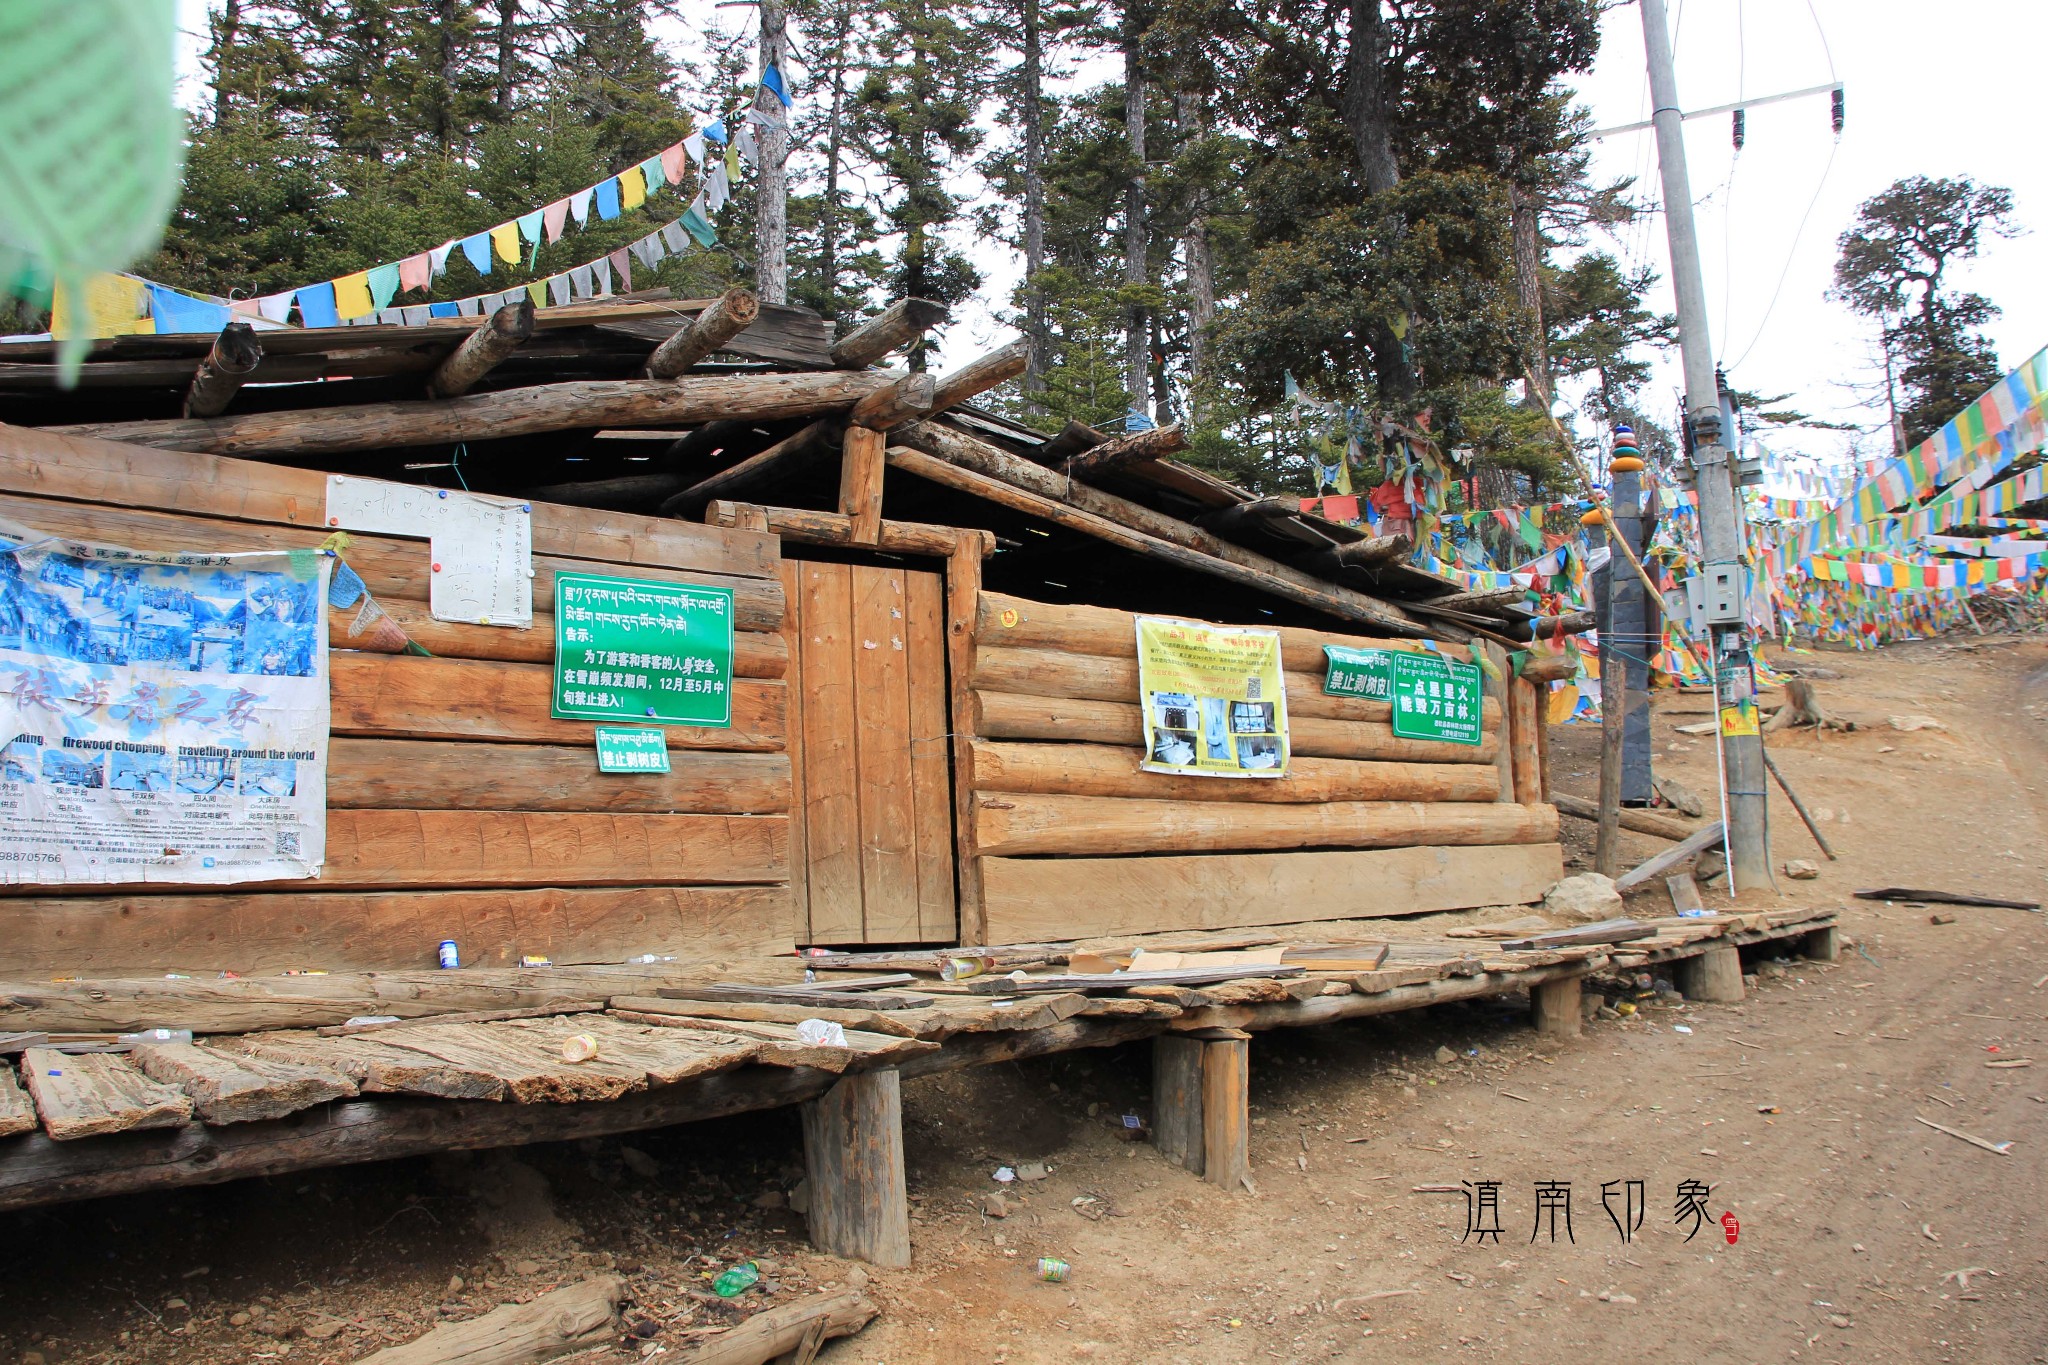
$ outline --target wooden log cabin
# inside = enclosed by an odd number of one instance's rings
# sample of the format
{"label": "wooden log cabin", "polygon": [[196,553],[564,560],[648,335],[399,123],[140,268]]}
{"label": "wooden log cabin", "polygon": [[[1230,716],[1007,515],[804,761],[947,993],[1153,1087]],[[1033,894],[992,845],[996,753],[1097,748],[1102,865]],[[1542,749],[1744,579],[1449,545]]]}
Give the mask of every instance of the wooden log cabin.
{"label": "wooden log cabin", "polygon": [[[1503,664],[1547,622],[1407,565],[1402,547],[1249,494],[1177,460],[1178,427],[1114,437],[1074,425],[1051,437],[966,405],[1023,368],[1018,346],[938,377],[875,368],[942,315],[912,300],[835,340],[817,317],[733,291],[721,300],[634,299],[415,326],[122,338],[96,345],[75,388],[59,387],[49,344],[13,344],[0,353],[0,519],[50,534],[150,550],[308,549],[325,543],[328,474],[529,499],[534,617],[528,629],[438,620],[430,609],[432,565],[421,538],[355,532],[341,555],[404,635],[365,639],[333,612],[327,860],[317,879],[220,887],[11,885],[0,898],[0,981],[431,970],[442,939],[478,968],[661,961],[681,970],[732,965],[808,946],[987,944],[1391,915],[1535,901],[1562,872],[1537,703],[1542,656],[1518,678]],[[589,723],[550,718],[553,577],[571,571],[729,588],[736,626],[730,727],[666,727],[670,772],[600,774]],[[1135,620],[1141,614],[1278,630],[1294,756],[1284,779],[1219,781],[1144,772]],[[1395,737],[1386,702],[1324,693],[1324,645],[1485,652],[1496,665],[1476,747]]]}

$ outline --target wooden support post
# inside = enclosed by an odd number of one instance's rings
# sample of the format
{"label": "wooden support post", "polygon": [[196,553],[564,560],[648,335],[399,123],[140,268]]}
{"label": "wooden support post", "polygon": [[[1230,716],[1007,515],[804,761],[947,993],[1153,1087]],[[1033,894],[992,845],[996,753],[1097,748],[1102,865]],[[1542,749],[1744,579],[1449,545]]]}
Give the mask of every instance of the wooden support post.
{"label": "wooden support post", "polygon": [[1202,1034],[1202,1094],[1203,1178],[1232,1191],[1249,1182],[1249,1116],[1248,1112],[1249,1034],[1236,1030],[1218,1030]]}
{"label": "wooden support post", "polygon": [[1020,340],[945,375],[938,380],[931,411],[938,412],[957,406],[1023,373],[1028,363],[1029,342]]}
{"label": "wooden support post", "polygon": [[842,369],[861,369],[908,345],[923,333],[947,319],[947,309],[942,305],[923,299],[910,298],[898,302],[841,338],[831,349],[832,364]]}
{"label": "wooden support post", "polygon": [[1839,960],[1840,952],[1839,932],[1836,926],[1830,926],[1804,934],[1801,941],[1801,953],[1812,961],[1833,962]]}
{"label": "wooden support post", "polygon": [[225,326],[215,340],[208,356],[198,367],[184,401],[183,415],[188,418],[205,418],[219,415],[262,361],[264,352],[253,327],[245,322],[231,322]]}
{"label": "wooden support post", "polygon": [[1512,721],[1514,679],[1510,671],[1506,650],[1490,642],[1479,644],[1493,668],[1493,673],[1481,672],[1485,692],[1499,708],[1501,733],[1496,760],[1500,778],[1497,802],[1513,802],[1519,800],[1517,765],[1522,758],[1513,740]]}
{"label": "wooden support post", "polygon": [[850,519],[851,540],[856,545],[875,546],[880,539],[886,438],[882,431],[854,424],[844,433],[838,510]]}
{"label": "wooden support post", "polygon": [[911,1258],[901,1118],[901,1076],[894,1068],[844,1075],[827,1093],[802,1105],[811,1241],[819,1250],[888,1267],[907,1267]]}
{"label": "wooden support post", "polygon": [[1733,943],[1715,943],[1699,955],[1678,959],[1673,963],[1675,984],[1688,999],[1714,1003],[1735,1003],[1744,1000],[1745,992],[1739,951]]}
{"label": "wooden support post", "polygon": [[936,380],[928,373],[915,372],[903,376],[893,385],[870,394],[855,404],[848,416],[850,425],[883,431],[922,416],[931,410],[937,391]]}
{"label": "wooden support post", "polygon": [[1540,1035],[1559,1037],[1577,1037],[1582,1030],[1582,978],[1575,975],[1563,977],[1533,986],[1530,993],[1533,1026]]}
{"label": "wooden support post", "polygon": [[1540,779],[1540,799],[1546,803],[1553,803],[1558,794],[1554,792],[1551,775],[1550,746],[1550,713],[1551,689],[1547,682],[1529,679],[1526,665],[1524,677],[1532,682],[1536,695],[1536,734],[1538,753],[1538,767]]}
{"label": "wooden support post", "polygon": [[1153,1141],[1161,1155],[1199,1176],[1204,1173],[1202,1098],[1202,1055],[1207,1044],[1193,1038],[1167,1033],[1153,1040]]}
{"label": "wooden support post", "polygon": [[1183,427],[1177,422],[1166,426],[1125,433],[1076,455],[1066,463],[1066,472],[1074,477],[1091,480],[1138,464],[1165,458],[1188,448],[1188,441]]}
{"label": "wooden support post", "polygon": [[482,377],[531,337],[534,329],[534,307],[530,298],[497,309],[489,320],[475,330],[445,359],[428,380],[426,389],[429,399],[448,399],[467,393]]}
{"label": "wooden support post", "polygon": [[814,422],[746,459],[667,498],[661,505],[660,514],[666,516],[685,516],[697,513],[715,499],[725,499],[797,464],[829,442],[841,430],[838,421],[828,418]]}
{"label": "wooden support post", "polygon": [[993,551],[994,534],[986,531],[961,532],[945,569],[949,707],[953,760],[954,828],[959,943],[978,944],[987,943],[987,924],[980,855],[975,840],[975,748],[978,707],[972,682],[977,644],[975,632],[981,596],[983,559]]}
{"label": "wooden support post", "polygon": [[1519,678],[1510,678],[1508,702],[1509,743],[1512,753],[1513,800],[1523,804],[1540,804],[1543,800],[1540,746],[1538,732],[1541,722],[1541,693],[1537,686]]}
{"label": "wooden support post", "polygon": [[674,378],[718,350],[753,323],[759,314],[759,300],[751,290],[737,286],[730,289],[688,324],[665,339],[650,355],[645,368],[647,377],[661,379]]}

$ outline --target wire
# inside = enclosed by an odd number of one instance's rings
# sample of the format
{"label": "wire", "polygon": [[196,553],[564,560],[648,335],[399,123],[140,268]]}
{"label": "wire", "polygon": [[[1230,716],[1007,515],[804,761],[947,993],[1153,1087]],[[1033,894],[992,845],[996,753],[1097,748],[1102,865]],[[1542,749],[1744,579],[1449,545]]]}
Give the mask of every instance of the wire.
{"label": "wire", "polygon": [[1840,146],[1840,138],[1836,137],[1829,157],[1806,209],[1802,215],[1770,301],[1760,322],[1756,333],[1740,356],[1725,368],[1737,370],[1761,339],[1773,312],[1778,303],[1801,239],[1826,184]]}
{"label": "wire", "polygon": [[1806,0],[1807,7],[1823,49],[1824,57],[1828,66],[1830,81],[1837,79],[1830,48],[1822,25],[1812,0]]}

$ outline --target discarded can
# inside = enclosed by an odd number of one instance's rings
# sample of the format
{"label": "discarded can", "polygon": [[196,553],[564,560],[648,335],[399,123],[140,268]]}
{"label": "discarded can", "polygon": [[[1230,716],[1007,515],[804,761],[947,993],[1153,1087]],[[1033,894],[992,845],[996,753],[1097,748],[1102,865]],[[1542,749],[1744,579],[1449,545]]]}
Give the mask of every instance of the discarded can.
{"label": "discarded can", "polygon": [[1039,1280],[1049,1283],[1065,1283],[1070,1273],[1070,1265],[1059,1257],[1040,1257],[1037,1264],[1036,1276]]}
{"label": "discarded can", "polygon": [[566,1038],[561,1045],[561,1056],[565,1062],[574,1063],[588,1061],[596,1056],[599,1050],[597,1040],[589,1034],[579,1033]]}
{"label": "discarded can", "polygon": [[760,1280],[760,1272],[754,1262],[747,1261],[728,1269],[714,1280],[712,1289],[721,1298],[734,1298],[755,1285]]}
{"label": "discarded can", "polygon": [[438,947],[438,966],[443,969],[458,969],[460,965],[458,946],[456,940],[442,940]]}
{"label": "discarded can", "polygon": [[967,979],[981,975],[990,970],[996,964],[992,957],[951,957],[941,966],[940,975],[942,980],[949,982]]}
{"label": "discarded can", "polygon": [[530,955],[522,955],[520,964],[522,968],[546,968],[554,966],[551,959],[543,955]]}

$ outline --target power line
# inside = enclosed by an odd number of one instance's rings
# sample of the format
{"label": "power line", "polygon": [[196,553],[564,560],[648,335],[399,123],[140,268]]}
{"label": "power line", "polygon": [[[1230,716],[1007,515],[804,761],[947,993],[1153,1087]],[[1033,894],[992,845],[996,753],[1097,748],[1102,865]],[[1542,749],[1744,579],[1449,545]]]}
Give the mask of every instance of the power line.
{"label": "power line", "polygon": [[1760,341],[1779,299],[1804,231],[1824,189],[1840,146],[1840,140],[1838,136],[1832,144],[1829,157],[1810,200],[1800,220],[1770,301],[1760,322],[1756,333],[1740,356],[1725,368],[1737,369]]}

